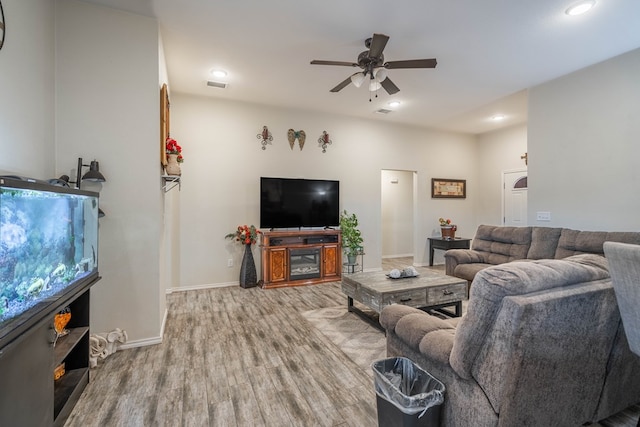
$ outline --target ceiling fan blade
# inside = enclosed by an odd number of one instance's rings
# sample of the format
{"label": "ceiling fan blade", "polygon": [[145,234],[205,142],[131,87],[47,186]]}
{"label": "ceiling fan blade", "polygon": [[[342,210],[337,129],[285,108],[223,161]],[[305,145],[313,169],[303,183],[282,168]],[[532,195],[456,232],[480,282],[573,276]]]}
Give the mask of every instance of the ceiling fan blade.
{"label": "ceiling fan blade", "polygon": [[392,95],[400,91],[400,90],[388,77],[380,83],[383,88],[385,89],[388,94]]}
{"label": "ceiling fan blade", "polygon": [[347,86],[351,83],[351,76],[349,77],[337,85],[337,86],[330,90],[330,92],[338,92]]}
{"label": "ceiling fan blade", "polygon": [[435,68],[437,64],[435,57],[430,59],[403,60],[399,61],[390,61],[384,64],[384,67],[388,69],[398,69],[421,68]]}
{"label": "ceiling fan blade", "polygon": [[370,44],[369,53],[369,57],[379,58],[381,55],[390,37],[383,34],[374,34]]}
{"label": "ceiling fan blade", "polygon": [[356,63],[343,61],[336,61],[316,60],[312,60],[309,64],[316,65],[326,65],[347,66],[351,66],[355,67],[360,66]]}

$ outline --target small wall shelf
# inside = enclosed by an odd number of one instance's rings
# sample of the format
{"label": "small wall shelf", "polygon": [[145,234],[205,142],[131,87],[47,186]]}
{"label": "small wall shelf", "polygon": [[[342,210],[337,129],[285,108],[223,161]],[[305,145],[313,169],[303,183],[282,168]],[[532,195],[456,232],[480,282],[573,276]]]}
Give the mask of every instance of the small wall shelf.
{"label": "small wall shelf", "polygon": [[164,192],[168,192],[169,191],[175,187],[178,186],[179,190],[181,189],[181,178],[180,176],[170,175],[162,175],[163,183],[163,188]]}

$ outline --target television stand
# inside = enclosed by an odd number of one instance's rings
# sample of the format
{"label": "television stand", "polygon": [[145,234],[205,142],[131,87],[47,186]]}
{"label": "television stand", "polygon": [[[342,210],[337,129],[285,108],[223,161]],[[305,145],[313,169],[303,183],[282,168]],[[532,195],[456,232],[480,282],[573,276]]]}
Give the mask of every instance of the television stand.
{"label": "television stand", "polygon": [[261,278],[258,283],[263,289],[307,285],[327,282],[338,281],[341,277],[341,232],[337,230],[273,231],[262,232],[260,245],[261,255]]}

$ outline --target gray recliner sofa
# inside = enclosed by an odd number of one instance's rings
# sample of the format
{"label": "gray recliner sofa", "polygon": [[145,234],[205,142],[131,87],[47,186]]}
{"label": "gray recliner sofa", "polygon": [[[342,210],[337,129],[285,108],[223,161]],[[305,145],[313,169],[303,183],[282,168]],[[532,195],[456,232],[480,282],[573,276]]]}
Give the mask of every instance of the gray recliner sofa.
{"label": "gray recliner sofa", "polygon": [[445,320],[414,308],[401,305],[386,306],[381,312],[380,321],[387,333],[387,355],[408,357],[445,384],[446,393],[442,416],[442,426],[576,426],[603,419],[640,401],[640,360],[629,350],[608,271],[606,258],[595,255],[578,255],[559,260],[516,261],[485,268],[477,274],[472,285],[466,314],[461,318]]}
{"label": "gray recliner sofa", "polygon": [[471,249],[453,249],[445,252],[445,266],[446,274],[464,279],[471,282],[479,271],[487,267],[517,260],[560,259],[579,254],[593,254],[604,255],[603,246],[605,241],[640,244],[640,232],[613,232],[572,230],[567,228],[558,228],[531,226],[525,227],[508,227],[502,226],[480,225],[473,240]]}

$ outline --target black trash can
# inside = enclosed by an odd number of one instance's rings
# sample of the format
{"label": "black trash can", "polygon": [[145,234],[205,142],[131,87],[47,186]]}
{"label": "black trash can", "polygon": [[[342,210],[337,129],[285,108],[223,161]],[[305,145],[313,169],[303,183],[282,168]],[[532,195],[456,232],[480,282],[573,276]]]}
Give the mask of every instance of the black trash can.
{"label": "black trash can", "polygon": [[374,382],[377,398],[378,423],[379,427],[436,427],[440,425],[440,410],[444,399],[445,387],[443,383],[421,368],[408,358],[400,357],[380,360],[373,363]]}

